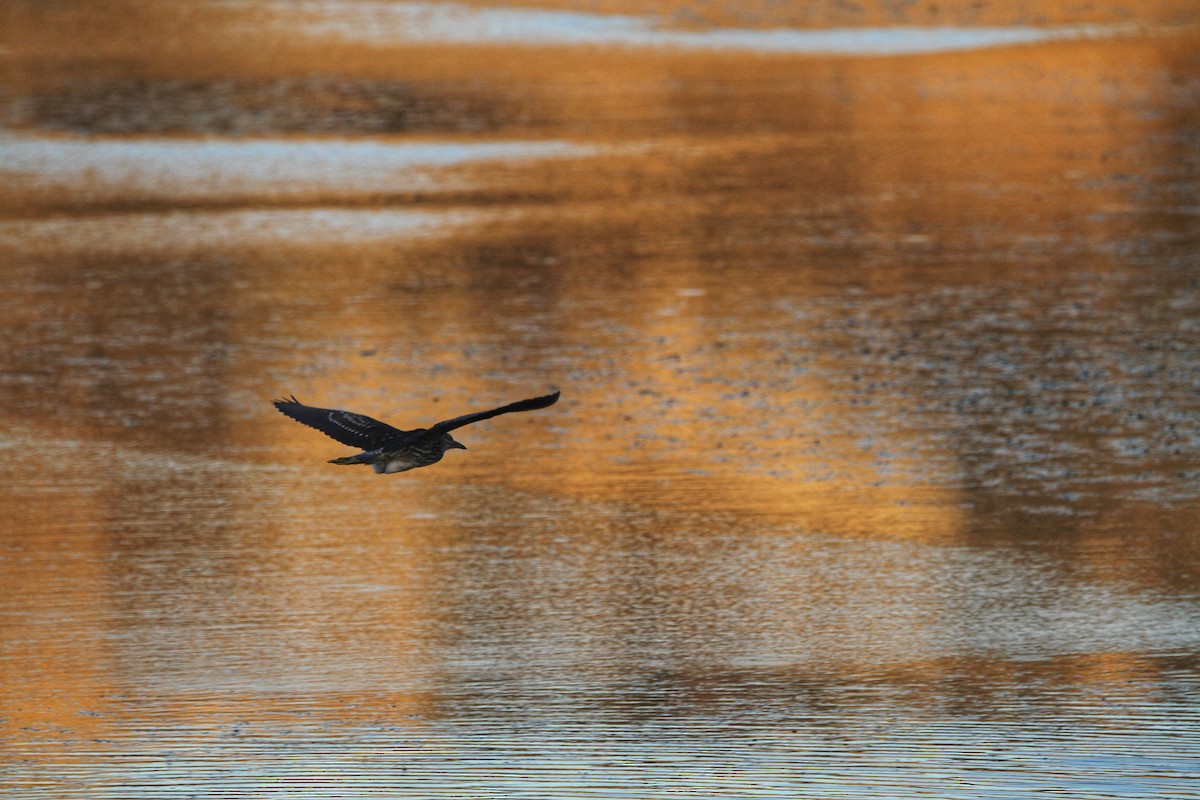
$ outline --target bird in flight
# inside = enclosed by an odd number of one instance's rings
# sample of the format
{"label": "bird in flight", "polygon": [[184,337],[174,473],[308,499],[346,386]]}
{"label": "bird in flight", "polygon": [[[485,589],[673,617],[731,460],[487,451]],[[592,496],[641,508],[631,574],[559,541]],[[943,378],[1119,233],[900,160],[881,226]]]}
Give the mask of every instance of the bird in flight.
{"label": "bird in flight", "polygon": [[346,411],[313,407],[302,404],[294,396],[274,401],[274,406],[283,414],[326,435],[343,444],[360,448],[365,451],[353,456],[331,459],[328,463],[343,465],[371,464],[376,474],[391,474],[431,465],[441,460],[445,452],[451,449],[467,449],[450,435],[451,430],[507,413],[535,410],[553,405],[559,399],[560,391],[551,394],[519,401],[493,409],[464,415],[440,422],[431,427],[404,431],[363,415]]}

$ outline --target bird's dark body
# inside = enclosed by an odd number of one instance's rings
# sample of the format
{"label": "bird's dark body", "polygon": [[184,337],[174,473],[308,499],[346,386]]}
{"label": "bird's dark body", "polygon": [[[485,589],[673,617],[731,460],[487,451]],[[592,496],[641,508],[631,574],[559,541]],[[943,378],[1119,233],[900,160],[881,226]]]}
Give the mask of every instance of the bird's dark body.
{"label": "bird's dark body", "polygon": [[[455,441],[446,433],[439,437],[418,438],[407,444],[391,445],[387,444],[354,456],[332,459],[329,463],[346,465],[351,464],[371,464],[377,474],[388,474],[431,465],[440,461],[447,450],[457,448],[466,449],[462,445]],[[425,432],[423,430],[409,433]]]}
{"label": "bird's dark body", "polygon": [[358,464],[371,465],[376,473],[388,474],[431,465],[440,461],[448,449],[467,449],[450,435],[451,430],[502,414],[544,408],[557,403],[560,393],[556,391],[552,394],[520,401],[486,411],[468,414],[438,423],[430,428],[404,431],[360,414],[345,411],[306,406],[293,397],[274,401],[275,407],[286,416],[313,428],[344,444],[361,448],[363,452],[353,456],[332,459],[330,463],[345,465]]}

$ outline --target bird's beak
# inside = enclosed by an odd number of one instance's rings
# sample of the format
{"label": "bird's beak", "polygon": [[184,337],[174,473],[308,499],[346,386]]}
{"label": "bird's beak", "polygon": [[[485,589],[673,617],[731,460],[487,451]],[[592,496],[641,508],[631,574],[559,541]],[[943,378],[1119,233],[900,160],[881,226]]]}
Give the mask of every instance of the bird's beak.
{"label": "bird's beak", "polygon": [[456,448],[466,450],[466,446],[459,442],[455,441],[454,443],[456,447]]}

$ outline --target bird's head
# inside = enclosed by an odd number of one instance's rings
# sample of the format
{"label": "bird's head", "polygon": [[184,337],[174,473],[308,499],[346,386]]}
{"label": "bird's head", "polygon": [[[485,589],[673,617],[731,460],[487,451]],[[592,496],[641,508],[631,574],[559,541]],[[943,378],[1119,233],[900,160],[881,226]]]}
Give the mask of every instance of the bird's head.
{"label": "bird's head", "polygon": [[467,450],[466,446],[457,441],[448,433],[444,433],[441,437],[441,441],[443,452],[453,449],[460,449]]}

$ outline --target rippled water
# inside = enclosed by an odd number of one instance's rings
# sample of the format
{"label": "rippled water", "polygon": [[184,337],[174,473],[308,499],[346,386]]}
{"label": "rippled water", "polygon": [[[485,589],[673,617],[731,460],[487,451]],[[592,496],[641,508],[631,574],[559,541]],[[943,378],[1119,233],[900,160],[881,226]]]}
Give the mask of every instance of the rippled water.
{"label": "rippled water", "polygon": [[[274,3],[195,4],[190,12],[130,1],[98,14],[86,4],[12,6],[0,77],[0,314],[5,346],[0,352],[0,796],[9,797],[691,797],[1193,798],[1200,775],[1200,116],[1200,49],[1194,28],[910,57],[818,58],[622,41],[567,49],[541,41],[421,42],[338,38],[315,23],[362,24],[359,13],[417,13],[407,4],[326,4],[287,21]],[[389,477],[324,463],[348,449],[275,413],[269,402],[283,393],[413,427],[554,389],[563,399],[550,409],[493,419],[455,433],[469,447],[428,468]],[[416,11],[488,20],[510,14],[423,3]],[[774,4],[746,5],[770,25]],[[1096,9],[1086,25],[1119,24]]]}

